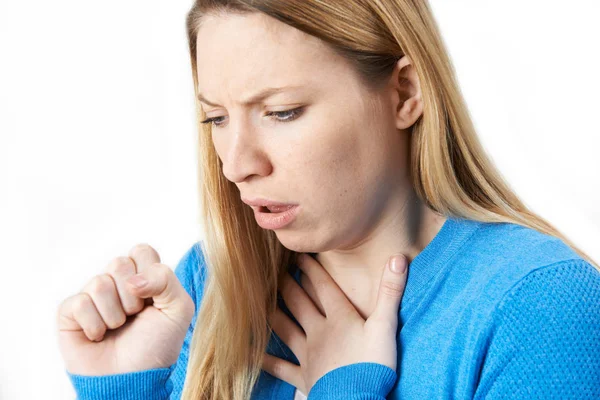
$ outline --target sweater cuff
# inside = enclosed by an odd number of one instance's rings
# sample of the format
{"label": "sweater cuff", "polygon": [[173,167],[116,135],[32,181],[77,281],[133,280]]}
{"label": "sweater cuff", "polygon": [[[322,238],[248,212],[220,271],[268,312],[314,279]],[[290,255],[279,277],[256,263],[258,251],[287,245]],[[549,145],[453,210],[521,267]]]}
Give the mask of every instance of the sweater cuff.
{"label": "sweater cuff", "polygon": [[388,395],[395,383],[397,378],[397,374],[395,370],[382,364],[370,362],[361,362],[339,367],[330,371],[317,380],[310,390],[308,397],[311,400],[368,399],[384,399]]}
{"label": "sweater cuff", "polygon": [[173,388],[173,384],[169,378],[176,365],[174,363],[171,367],[165,368],[160,368],[117,374],[98,376],[92,376],[72,374],[67,371],[66,372],[75,390],[78,400],[164,400],[168,399]]}

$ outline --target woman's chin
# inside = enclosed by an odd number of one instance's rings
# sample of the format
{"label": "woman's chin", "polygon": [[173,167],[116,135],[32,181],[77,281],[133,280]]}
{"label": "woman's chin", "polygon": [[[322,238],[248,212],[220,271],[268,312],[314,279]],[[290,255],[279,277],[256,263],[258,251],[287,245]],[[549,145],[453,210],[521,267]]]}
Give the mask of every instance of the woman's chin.
{"label": "woman's chin", "polygon": [[293,240],[288,237],[288,235],[284,234],[281,235],[277,233],[278,238],[281,244],[287,249],[296,252],[300,253],[312,251],[311,247],[307,245],[301,240]]}
{"label": "woman's chin", "polygon": [[281,230],[283,231],[275,231],[280,243],[289,250],[299,253],[317,253],[326,251],[325,241],[321,241],[315,240],[319,235],[308,233],[301,233]]}

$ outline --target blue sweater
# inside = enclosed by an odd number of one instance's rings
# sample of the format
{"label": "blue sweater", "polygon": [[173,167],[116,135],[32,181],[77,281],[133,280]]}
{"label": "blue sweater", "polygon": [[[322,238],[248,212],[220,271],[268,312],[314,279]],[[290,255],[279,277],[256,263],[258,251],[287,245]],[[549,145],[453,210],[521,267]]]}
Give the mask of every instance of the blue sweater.
{"label": "blue sweater", "polygon": [[[399,311],[398,352],[397,371],[377,363],[358,363],[333,369],[318,380],[309,393],[309,400],[330,399],[380,400],[385,399],[523,399],[527,398],[600,399],[600,272],[580,257],[560,240],[515,224],[482,222],[449,217],[436,236],[409,265],[407,283]],[[201,300],[206,266],[199,241],[186,252],[175,269],[176,274],[196,304],[196,310],[177,363],[165,368],[105,376],[84,376],[67,373],[80,400],[118,399],[123,400],[179,399],[184,383],[192,332]],[[295,387],[262,370],[251,399],[293,399]],[[298,360],[287,346],[273,332],[266,352],[299,364]],[[279,304],[287,315],[293,317],[280,297]],[[299,284],[299,269],[294,278]]]}

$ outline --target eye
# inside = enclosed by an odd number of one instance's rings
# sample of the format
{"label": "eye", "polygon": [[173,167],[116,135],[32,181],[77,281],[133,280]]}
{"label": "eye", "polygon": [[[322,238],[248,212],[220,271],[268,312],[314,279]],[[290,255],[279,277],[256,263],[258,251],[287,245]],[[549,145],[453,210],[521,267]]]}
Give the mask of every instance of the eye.
{"label": "eye", "polygon": [[[278,122],[289,122],[294,120],[298,118],[304,111],[303,107],[298,107],[298,108],[282,111],[274,112],[270,112],[265,115],[270,116],[276,116],[275,121]],[[213,126],[218,127],[222,126],[222,117],[212,117],[200,122],[204,124],[212,123]]]}
{"label": "eye", "polygon": [[220,122],[220,118],[225,118],[223,117],[212,117],[214,118],[209,118],[203,121],[200,122],[203,124],[207,124],[212,123],[213,126],[219,127],[220,125],[220,124],[216,122]]}
{"label": "eye", "polygon": [[279,117],[284,117],[276,119],[277,122],[289,122],[296,119],[297,118],[301,115],[303,111],[303,107],[299,107],[295,109],[294,109],[277,112],[270,112],[266,114],[269,116],[275,115]]}

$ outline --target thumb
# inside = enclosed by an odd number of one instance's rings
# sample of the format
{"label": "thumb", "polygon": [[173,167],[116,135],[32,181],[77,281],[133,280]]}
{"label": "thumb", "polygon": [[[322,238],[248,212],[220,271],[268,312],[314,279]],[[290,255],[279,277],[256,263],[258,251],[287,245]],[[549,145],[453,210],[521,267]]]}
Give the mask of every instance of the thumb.
{"label": "thumb", "polygon": [[173,320],[179,323],[189,323],[193,317],[195,306],[193,300],[184,288],[173,271],[167,265],[159,263],[152,263],[141,272],[129,278],[127,281],[130,291],[137,296],[143,299],[152,298],[154,307],[160,310]]}
{"label": "thumb", "polygon": [[376,305],[373,314],[376,315],[375,319],[383,321],[387,323],[393,322],[393,326],[394,332],[397,328],[399,306],[404,292],[407,275],[407,269],[408,263],[406,257],[402,254],[397,254],[389,258],[383,273],[378,293]]}

